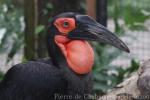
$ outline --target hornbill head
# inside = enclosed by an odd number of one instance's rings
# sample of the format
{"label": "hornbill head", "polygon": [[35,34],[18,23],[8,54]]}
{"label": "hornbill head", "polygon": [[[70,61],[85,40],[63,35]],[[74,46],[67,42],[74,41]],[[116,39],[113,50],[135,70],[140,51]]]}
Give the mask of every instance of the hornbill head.
{"label": "hornbill head", "polygon": [[91,71],[92,66],[94,61],[94,54],[92,48],[88,42],[87,41],[87,40],[100,42],[109,44],[126,52],[130,52],[128,48],[123,41],[120,40],[116,35],[111,32],[105,27],[97,22],[89,16],[87,15],[83,15],[70,12],[66,13],[63,13],[51,19],[48,29],[48,47],[49,53],[52,58],[53,61],[56,66],[61,66],[61,65],[64,59],[70,69],[74,71],[75,73],[80,74],[85,74]]}

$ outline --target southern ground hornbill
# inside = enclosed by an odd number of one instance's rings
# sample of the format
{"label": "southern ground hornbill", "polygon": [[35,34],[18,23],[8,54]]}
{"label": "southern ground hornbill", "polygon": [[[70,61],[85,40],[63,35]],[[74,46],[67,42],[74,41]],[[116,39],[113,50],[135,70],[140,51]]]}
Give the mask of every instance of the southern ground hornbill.
{"label": "southern ground hornbill", "polygon": [[49,55],[51,56],[51,59],[42,59],[34,61],[29,61],[25,63],[18,64],[14,66],[8,71],[3,79],[0,84],[0,100],[56,100],[54,99],[60,100],[64,99],[73,100],[85,100],[90,99],[84,94],[90,94],[92,90],[92,75],[91,71],[94,60],[94,53],[91,46],[87,41],[88,40],[92,41],[96,41],[110,44],[124,51],[129,52],[128,47],[118,38],[110,31],[87,15],[83,15],[70,12],[66,12],[68,13],[63,13],[51,19],[49,23],[48,30],[47,43]]}

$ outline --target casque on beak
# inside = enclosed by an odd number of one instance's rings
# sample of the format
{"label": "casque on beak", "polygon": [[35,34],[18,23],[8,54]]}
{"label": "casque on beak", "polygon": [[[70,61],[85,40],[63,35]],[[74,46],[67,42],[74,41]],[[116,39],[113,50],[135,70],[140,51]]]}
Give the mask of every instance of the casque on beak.
{"label": "casque on beak", "polygon": [[123,41],[119,39],[116,35],[111,32],[106,28],[100,24],[90,17],[86,15],[76,15],[76,24],[77,24],[75,29],[73,31],[69,32],[68,37],[70,39],[81,39],[93,41],[97,41],[102,43],[106,43],[118,48],[121,50],[122,50],[129,53],[130,51],[129,49]]}

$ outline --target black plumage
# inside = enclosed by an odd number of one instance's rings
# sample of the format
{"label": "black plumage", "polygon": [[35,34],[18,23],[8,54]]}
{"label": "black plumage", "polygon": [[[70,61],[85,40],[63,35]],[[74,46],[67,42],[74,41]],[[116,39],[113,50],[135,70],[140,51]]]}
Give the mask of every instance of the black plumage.
{"label": "black plumage", "polygon": [[90,84],[91,80],[92,79],[90,74],[84,75],[79,76],[74,74],[71,70],[67,69],[69,70],[66,69],[67,73],[65,71],[60,69],[53,65],[50,59],[41,59],[37,61],[30,61],[26,63],[18,64],[14,66],[8,71],[0,85],[0,100],[52,100],[56,99],[60,100],[68,98],[69,97],[61,97],[64,96],[73,96],[70,98],[72,98],[77,95],[84,95],[84,93],[90,93],[92,88]]}

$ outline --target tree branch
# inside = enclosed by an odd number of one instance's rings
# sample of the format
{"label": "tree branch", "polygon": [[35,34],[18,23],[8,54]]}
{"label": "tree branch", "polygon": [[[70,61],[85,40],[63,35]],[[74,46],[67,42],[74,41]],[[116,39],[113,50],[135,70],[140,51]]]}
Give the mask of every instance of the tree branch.
{"label": "tree branch", "polygon": [[118,85],[111,91],[109,92],[105,95],[100,97],[98,100],[150,100],[150,84],[149,86],[150,82],[150,59],[148,60],[143,62],[140,66],[139,70],[135,73],[129,78],[125,80],[125,81]]}

